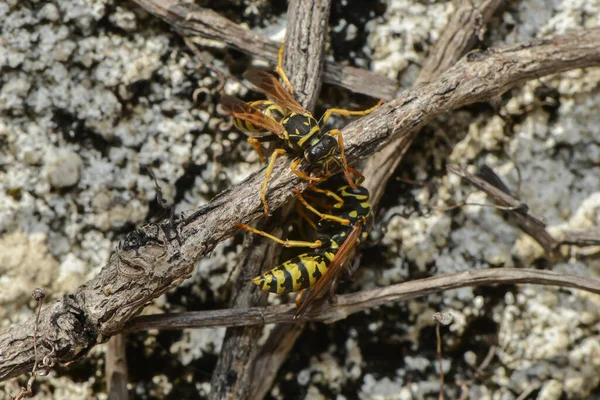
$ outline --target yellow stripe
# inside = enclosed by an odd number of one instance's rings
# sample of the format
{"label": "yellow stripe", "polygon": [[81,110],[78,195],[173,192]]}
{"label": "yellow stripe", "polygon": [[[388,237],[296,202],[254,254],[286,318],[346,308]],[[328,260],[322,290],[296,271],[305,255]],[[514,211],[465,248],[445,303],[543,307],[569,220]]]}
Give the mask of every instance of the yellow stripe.
{"label": "yellow stripe", "polygon": [[313,127],[309,133],[309,134],[305,136],[301,139],[298,141],[298,145],[303,148],[303,144],[308,140],[317,132],[320,130],[319,126],[313,126]]}
{"label": "yellow stripe", "polygon": [[279,269],[277,269],[270,271],[272,275],[276,277],[278,286],[277,289],[277,294],[280,294],[285,293],[285,288],[283,285],[285,278],[284,271]]}
{"label": "yellow stripe", "polygon": [[296,264],[292,264],[291,266],[287,266],[284,262],[284,267],[286,267],[287,271],[290,273],[292,281],[292,291],[297,291],[301,289],[301,285],[299,283],[301,276],[301,272],[298,265]]}

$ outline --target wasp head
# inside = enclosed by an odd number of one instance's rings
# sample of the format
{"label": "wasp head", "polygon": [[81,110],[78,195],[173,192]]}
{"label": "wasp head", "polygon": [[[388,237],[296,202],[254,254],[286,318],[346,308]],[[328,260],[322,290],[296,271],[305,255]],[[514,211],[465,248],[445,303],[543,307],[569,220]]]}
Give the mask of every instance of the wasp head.
{"label": "wasp head", "polygon": [[329,135],[324,135],[315,143],[306,149],[304,153],[304,157],[310,165],[317,165],[322,164],[333,156],[339,149],[337,140],[333,137]]}

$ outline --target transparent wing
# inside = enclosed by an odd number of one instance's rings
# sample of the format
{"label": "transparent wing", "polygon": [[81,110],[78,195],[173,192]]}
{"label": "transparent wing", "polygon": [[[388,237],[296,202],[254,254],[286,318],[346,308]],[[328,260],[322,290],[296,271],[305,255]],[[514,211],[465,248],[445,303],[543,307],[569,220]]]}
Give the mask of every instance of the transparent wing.
{"label": "transparent wing", "polygon": [[259,70],[251,70],[244,73],[244,77],[258,88],[272,100],[281,106],[295,113],[302,114],[308,113],[279,82],[275,76],[265,71]]}
{"label": "transparent wing", "polygon": [[362,223],[358,222],[353,228],[339,249],[324,275],[317,281],[315,285],[310,291],[306,298],[298,308],[294,318],[296,319],[304,314],[311,302],[318,298],[322,297],[329,289],[329,287],[334,278],[338,276],[343,269],[344,263],[351,253],[357,244],[357,239],[359,238],[363,228]]}
{"label": "transparent wing", "polygon": [[227,95],[223,95],[221,99],[221,103],[225,111],[232,116],[249,122],[256,126],[267,130],[275,134],[281,138],[284,138],[285,127],[273,119],[264,115],[257,109],[235,97]]}

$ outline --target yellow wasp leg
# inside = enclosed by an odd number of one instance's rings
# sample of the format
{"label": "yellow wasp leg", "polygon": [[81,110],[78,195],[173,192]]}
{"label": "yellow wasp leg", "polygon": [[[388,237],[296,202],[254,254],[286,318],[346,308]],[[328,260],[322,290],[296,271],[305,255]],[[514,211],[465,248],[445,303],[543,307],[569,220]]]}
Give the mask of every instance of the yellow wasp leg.
{"label": "yellow wasp leg", "polygon": [[301,179],[313,182],[321,182],[326,180],[326,178],[314,177],[312,177],[308,175],[302,171],[297,169],[298,165],[302,160],[302,158],[296,158],[292,163],[290,168],[293,173],[297,175]]}
{"label": "yellow wasp leg", "polygon": [[346,160],[342,135],[341,130],[335,129],[328,132],[329,136],[337,136],[338,142],[338,146],[340,150],[340,157],[342,161],[342,169],[345,176],[350,186],[353,190],[357,190],[357,187],[349,172],[349,168]]}
{"label": "yellow wasp leg", "polygon": [[294,190],[298,199],[308,210],[312,212],[318,216],[323,220],[329,220],[337,222],[343,225],[347,225],[350,224],[350,220],[338,217],[330,214],[322,213],[317,210],[313,207],[306,201],[298,190]]}
{"label": "yellow wasp leg", "polygon": [[283,81],[287,88],[290,94],[293,94],[293,88],[283,68],[283,63],[284,45],[282,44],[278,52],[278,65],[277,63],[276,71]]}
{"label": "yellow wasp leg", "polygon": [[263,163],[265,162],[265,159],[262,153],[262,149],[261,142],[257,139],[253,137],[249,137],[247,140],[254,148],[258,155],[260,162]]}
{"label": "yellow wasp leg", "polygon": [[332,114],[336,114],[344,116],[363,116],[367,115],[371,113],[381,106],[384,102],[384,100],[380,100],[376,105],[366,110],[360,111],[353,111],[345,109],[338,109],[334,108],[326,110],[326,111],[319,122],[320,126],[324,125]]}
{"label": "yellow wasp leg", "polygon": [[274,241],[286,247],[301,247],[318,248],[322,246],[322,242],[319,240],[312,242],[292,240],[283,240],[276,237],[266,232],[258,230],[247,225],[243,224],[235,224],[239,228],[244,229],[256,234],[260,235]]}
{"label": "yellow wasp leg", "polygon": [[286,149],[282,149],[278,148],[280,149],[275,149],[270,158],[270,160],[265,173],[265,177],[262,188],[261,193],[261,200],[263,204],[264,208],[264,214],[268,216],[269,214],[269,210],[267,202],[267,188],[270,177],[275,164],[275,162],[278,156],[286,153]]}
{"label": "yellow wasp leg", "polygon": [[356,177],[354,180],[355,184],[360,185],[363,183],[365,178],[364,177],[359,171],[351,167],[349,167],[348,170],[349,172],[354,174]]}
{"label": "yellow wasp leg", "polygon": [[305,211],[300,205],[301,204],[296,203],[296,213],[304,220],[314,229],[318,228],[317,227],[315,223],[309,218]]}
{"label": "yellow wasp leg", "polygon": [[319,188],[313,185],[309,185],[308,190],[309,190],[316,193],[320,193],[332,199],[336,202],[333,206],[335,208],[340,208],[344,205],[344,201],[342,198],[332,191],[324,189]]}
{"label": "yellow wasp leg", "polygon": [[306,293],[307,289],[303,289],[299,291],[298,291],[295,299],[296,307],[297,308],[299,308],[303,301]]}

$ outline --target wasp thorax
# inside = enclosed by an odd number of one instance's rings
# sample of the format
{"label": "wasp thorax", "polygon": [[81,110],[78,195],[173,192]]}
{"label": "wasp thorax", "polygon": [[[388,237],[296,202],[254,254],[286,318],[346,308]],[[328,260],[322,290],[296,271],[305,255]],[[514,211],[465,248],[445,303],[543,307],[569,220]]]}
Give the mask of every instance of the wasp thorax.
{"label": "wasp thorax", "polygon": [[302,141],[303,138],[305,140],[320,130],[317,121],[309,115],[306,115],[293,113],[281,121],[287,132],[291,141],[296,142]]}
{"label": "wasp thorax", "polygon": [[333,137],[328,135],[323,135],[318,142],[306,149],[304,153],[304,157],[310,165],[314,165],[323,162],[331,157],[339,149],[337,140]]}

